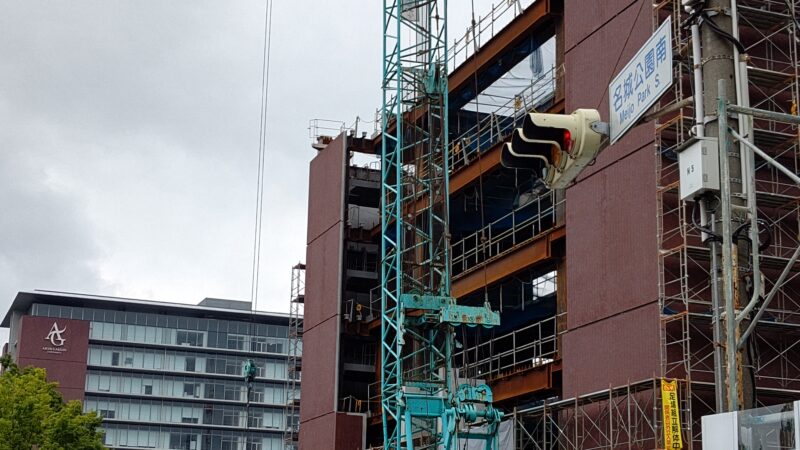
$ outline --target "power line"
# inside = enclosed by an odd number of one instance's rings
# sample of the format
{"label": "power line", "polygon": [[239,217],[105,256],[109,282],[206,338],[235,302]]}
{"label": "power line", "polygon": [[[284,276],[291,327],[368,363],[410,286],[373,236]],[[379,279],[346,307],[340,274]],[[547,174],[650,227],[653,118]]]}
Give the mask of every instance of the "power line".
{"label": "power line", "polygon": [[273,5],[272,0],[267,0],[265,7],[264,36],[263,45],[261,91],[261,101],[259,131],[259,154],[257,170],[256,205],[253,250],[253,257],[251,281],[251,310],[256,311],[258,295],[262,229],[263,231],[263,209],[264,173],[266,150],[266,127],[268,107],[270,58],[271,48],[272,15]]}

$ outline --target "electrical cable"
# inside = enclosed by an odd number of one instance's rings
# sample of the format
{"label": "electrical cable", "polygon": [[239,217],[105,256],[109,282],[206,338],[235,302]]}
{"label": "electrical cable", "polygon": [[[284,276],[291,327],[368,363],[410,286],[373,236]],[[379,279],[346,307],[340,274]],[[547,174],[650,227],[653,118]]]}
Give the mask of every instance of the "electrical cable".
{"label": "electrical cable", "polygon": [[[267,0],[265,6],[264,31],[262,58],[261,100],[259,130],[259,138],[256,197],[256,205],[254,239],[253,246],[253,261],[251,277],[250,320],[247,325],[248,345],[248,351],[252,351],[251,347],[253,342],[253,326],[256,319],[256,309],[258,296],[261,244],[263,217],[264,173],[266,150],[266,128],[269,87],[269,76],[271,45],[272,17],[272,10],[273,4],[272,0]],[[250,399],[252,392],[252,382],[257,372],[255,362],[249,358],[245,364],[244,376],[247,385],[245,415],[245,431],[249,430],[250,420]],[[249,436],[245,436],[245,440],[249,440]],[[254,368],[256,372],[250,373]]]}
{"label": "electrical cable", "polygon": [[696,218],[696,214],[698,203],[700,200],[699,198],[695,198],[695,199],[691,213],[691,220],[694,227],[710,236],[705,242],[722,242],[722,236],[716,233],[710,229],[703,226],[697,223]]}
{"label": "electrical cable", "polygon": [[261,97],[259,132],[259,155],[257,171],[256,206],[251,283],[251,310],[255,311],[258,298],[261,240],[263,226],[263,209],[264,173],[266,150],[266,127],[268,107],[269,85],[269,76],[271,45],[272,17],[272,0],[267,0],[265,7],[264,38],[262,64]]}
{"label": "electrical cable", "polygon": [[745,48],[743,44],[735,37],[719,27],[708,15],[704,10],[701,15],[704,20],[699,23],[701,25],[706,23],[719,35],[730,42],[736,47],[740,54],[744,54],[747,53]]}
{"label": "electrical cable", "polygon": [[[605,84],[605,88],[597,104],[594,109],[599,109],[608,92],[608,87],[612,79],[616,76],[615,73],[627,46],[630,39],[633,33],[629,32],[622,46],[615,63],[610,76]],[[634,20],[633,26],[631,27],[631,32],[635,25],[637,21],[643,10],[644,5],[648,2],[640,2],[640,6]]]}
{"label": "electrical cable", "polygon": [[[758,242],[758,251],[761,252],[765,251],[770,246],[772,242],[771,227],[767,221],[763,219],[757,219],[757,225],[762,226],[766,229],[765,233],[766,237],[764,242]],[[732,235],[734,241],[742,240],[750,242],[750,238],[747,234],[741,235],[742,232],[749,232],[751,225],[749,221],[742,224],[733,231]],[[759,235],[763,234],[759,229]]]}

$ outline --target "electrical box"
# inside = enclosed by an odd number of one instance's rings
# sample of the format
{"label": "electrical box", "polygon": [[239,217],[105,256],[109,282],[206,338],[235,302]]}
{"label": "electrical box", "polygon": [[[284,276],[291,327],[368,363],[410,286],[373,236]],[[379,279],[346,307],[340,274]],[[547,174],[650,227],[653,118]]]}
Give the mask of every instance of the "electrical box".
{"label": "electrical box", "polygon": [[680,177],[680,195],[682,200],[691,200],[698,195],[708,191],[719,191],[719,170],[718,147],[716,139],[703,139],[692,142],[678,150]]}

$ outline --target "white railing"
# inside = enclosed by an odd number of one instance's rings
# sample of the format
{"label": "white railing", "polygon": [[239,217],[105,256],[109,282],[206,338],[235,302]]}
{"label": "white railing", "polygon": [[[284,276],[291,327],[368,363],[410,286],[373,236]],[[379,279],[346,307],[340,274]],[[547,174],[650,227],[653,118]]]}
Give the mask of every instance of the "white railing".
{"label": "white railing", "polygon": [[493,222],[455,242],[451,245],[452,259],[452,275],[456,276],[473,268],[519,245],[532,239],[554,226],[556,219],[553,191],[547,191]]}
{"label": "white railing", "polygon": [[455,39],[451,47],[447,66],[450,73],[466,61],[486,43],[537,0],[501,0],[498,4],[493,4],[490,11],[475,19],[475,23],[468,26],[462,35]]}
{"label": "white railing", "polygon": [[461,369],[461,378],[468,378],[490,380],[514,371],[538,367],[552,362],[557,358],[559,349],[558,340],[558,320],[563,315],[556,315],[474,346],[466,348],[454,355],[454,367]]}
{"label": "white railing", "polygon": [[453,172],[477,160],[479,151],[484,152],[503,141],[512,133],[514,128],[520,127],[526,114],[547,105],[554,98],[558,80],[562,75],[563,69],[559,67],[554,67],[536,79],[532,79],[530,84],[504,103],[496,107],[491,111],[481,111],[482,117],[477,124],[450,141],[450,170]]}
{"label": "white railing", "polygon": [[[563,320],[564,314],[562,313],[495,338],[475,346],[466,348],[454,355],[454,367],[460,370],[459,378],[491,380],[507,373],[543,366],[553,362],[559,355],[558,326],[559,320]],[[381,409],[381,382],[377,381],[368,385],[366,402],[359,402],[359,412],[365,412],[370,416],[380,414]]]}

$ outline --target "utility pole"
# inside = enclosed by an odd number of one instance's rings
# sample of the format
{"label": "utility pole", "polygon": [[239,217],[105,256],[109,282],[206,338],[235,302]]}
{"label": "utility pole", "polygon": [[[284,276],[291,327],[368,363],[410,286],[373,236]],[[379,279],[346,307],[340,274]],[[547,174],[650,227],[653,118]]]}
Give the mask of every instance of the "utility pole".
{"label": "utility pole", "polygon": [[[738,351],[736,345],[740,332],[736,319],[736,309],[741,307],[742,299],[748,298],[746,287],[740,281],[740,267],[748,261],[749,253],[745,246],[739,246],[733,240],[733,231],[747,221],[743,191],[743,178],[741,156],[737,146],[732,145],[726,126],[738,129],[736,119],[716,117],[716,120],[706,120],[705,137],[727,139],[726,161],[720,160],[721,173],[720,182],[721,186],[720,201],[710,198],[705,198],[705,210],[711,214],[713,232],[722,234],[722,244],[711,242],[711,267],[713,306],[713,321],[717,364],[721,363],[721,349],[725,350],[725,375],[717,378],[717,383],[724,379],[726,390],[717,385],[717,395],[727,391],[726,402],[717,401],[718,405],[729,411],[752,407],[753,387],[751,377],[743,377],[742,368],[750,363],[746,350]],[[713,21],[717,28],[733,36],[734,21],[732,15],[731,0],[706,0],[703,14],[700,18],[702,34],[702,76],[703,110],[711,114],[717,110],[720,95],[732,104],[737,104],[737,95],[735,69],[737,55],[733,43],[708,24],[701,21]],[[724,80],[728,88],[719,92],[720,80]],[[758,251],[756,241],[753,250]],[[718,365],[717,372],[724,370]]]}

